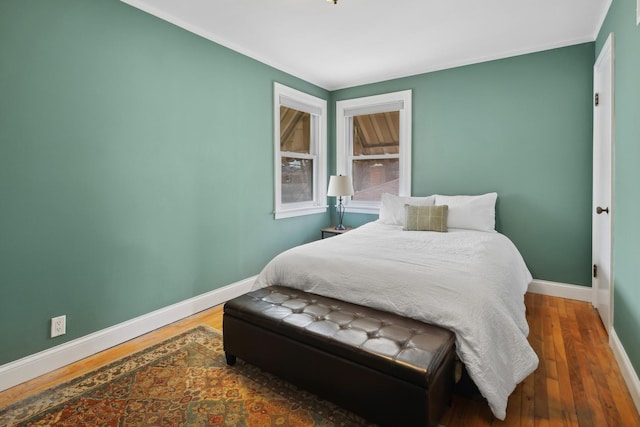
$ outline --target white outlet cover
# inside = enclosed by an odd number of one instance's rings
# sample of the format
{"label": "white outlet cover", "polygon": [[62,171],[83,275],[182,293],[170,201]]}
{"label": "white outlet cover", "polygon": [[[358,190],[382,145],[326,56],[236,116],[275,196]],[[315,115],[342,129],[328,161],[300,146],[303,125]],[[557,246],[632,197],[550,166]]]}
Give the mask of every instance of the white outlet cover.
{"label": "white outlet cover", "polygon": [[66,314],[61,316],[55,317],[51,319],[51,338],[56,337],[62,335],[66,333]]}

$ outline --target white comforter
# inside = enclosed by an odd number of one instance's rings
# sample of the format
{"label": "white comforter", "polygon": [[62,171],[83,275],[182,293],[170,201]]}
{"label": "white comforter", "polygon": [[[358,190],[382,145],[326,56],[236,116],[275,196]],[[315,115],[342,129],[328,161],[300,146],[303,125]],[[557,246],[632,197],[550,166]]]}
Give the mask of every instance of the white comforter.
{"label": "white comforter", "polygon": [[403,231],[400,226],[385,225],[376,221],[344,234],[293,248],[275,257],[263,270],[254,284],[254,289],[271,285],[281,285],[383,310],[448,328],[455,333],[457,353],[497,418],[505,419],[508,397],[517,385],[538,367],[538,358],[526,339],[529,331],[525,316],[524,294],[532,278],[519,252],[507,237],[498,233],[451,229],[447,233]]}

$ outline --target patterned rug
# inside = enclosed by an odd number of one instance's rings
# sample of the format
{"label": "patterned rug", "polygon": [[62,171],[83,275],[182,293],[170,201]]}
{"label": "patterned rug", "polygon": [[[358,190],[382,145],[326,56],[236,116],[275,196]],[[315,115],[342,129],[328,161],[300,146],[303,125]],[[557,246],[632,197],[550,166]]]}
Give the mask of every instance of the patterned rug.
{"label": "patterned rug", "polygon": [[0,408],[0,425],[5,426],[222,426],[361,426],[368,425],[363,419],[336,406],[239,360],[234,367],[226,365],[220,332],[201,326],[91,372],[76,379],[4,408]]}

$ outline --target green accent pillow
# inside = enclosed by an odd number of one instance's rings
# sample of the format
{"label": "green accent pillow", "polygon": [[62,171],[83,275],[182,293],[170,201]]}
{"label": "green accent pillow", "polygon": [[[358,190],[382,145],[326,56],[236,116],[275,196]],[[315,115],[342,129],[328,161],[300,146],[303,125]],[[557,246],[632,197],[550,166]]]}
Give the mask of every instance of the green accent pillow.
{"label": "green accent pillow", "polygon": [[405,204],[404,206],[405,212],[405,219],[404,230],[411,231],[428,231],[447,232],[448,205],[428,206],[417,206]]}

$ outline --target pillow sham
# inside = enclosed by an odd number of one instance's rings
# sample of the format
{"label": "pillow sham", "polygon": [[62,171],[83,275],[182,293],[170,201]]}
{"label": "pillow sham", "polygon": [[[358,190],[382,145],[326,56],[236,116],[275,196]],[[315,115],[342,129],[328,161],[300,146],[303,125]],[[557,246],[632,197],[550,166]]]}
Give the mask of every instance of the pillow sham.
{"label": "pillow sham", "polygon": [[383,193],[381,196],[381,205],[379,213],[379,221],[382,223],[392,225],[404,225],[404,205],[407,204],[419,206],[433,206],[435,203],[435,196],[422,197],[398,196],[388,193]]}
{"label": "pillow sham", "polygon": [[405,204],[404,208],[405,212],[405,222],[403,230],[410,231],[426,231],[447,232],[448,207],[447,205],[425,206],[418,206]]}
{"label": "pillow sham", "polygon": [[485,231],[495,231],[495,205],[497,198],[497,192],[492,192],[481,195],[474,196],[464,195],[449,196],[443,195],[435,195],[435,199],[436,205],[448,205],[448,227]]}

